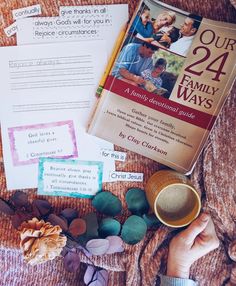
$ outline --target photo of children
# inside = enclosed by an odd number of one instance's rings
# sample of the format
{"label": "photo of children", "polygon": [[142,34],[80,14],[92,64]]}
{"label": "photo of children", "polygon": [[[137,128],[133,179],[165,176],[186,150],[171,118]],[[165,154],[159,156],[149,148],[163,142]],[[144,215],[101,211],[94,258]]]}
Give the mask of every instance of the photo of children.
{"label": "photo of children", "polygon": [[140,40],[151,43],[161,48],[168,49],[173,52],[182,56],[186,56],[195,35],[201,23],[201,17],[193,14],[183,14],[176,10],[176,11],[166,9],[161,6],[154,5],[147,0],[140,8],[129,30],[130,39],[128,40],[131,42],[140,42]]}

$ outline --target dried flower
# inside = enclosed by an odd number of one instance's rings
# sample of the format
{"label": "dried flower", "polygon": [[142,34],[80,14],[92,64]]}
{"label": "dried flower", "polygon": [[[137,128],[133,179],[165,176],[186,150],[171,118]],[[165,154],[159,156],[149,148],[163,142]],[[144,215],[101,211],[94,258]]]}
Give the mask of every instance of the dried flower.
{"label": "dried flower", "polygon": [[60,255],[62,249],[66,244],[66,237],[61,235],[62,230],[59,225],[53,226],[49,223],[44,222],[44,220],[38,220],[37,218],[33,218],[33,219],[23,223],[20,228],[20,235],[21,241],[20,246],[23,252],[24,258],[29,264],[34,265],[46,262],[46,261],[51,260]]}

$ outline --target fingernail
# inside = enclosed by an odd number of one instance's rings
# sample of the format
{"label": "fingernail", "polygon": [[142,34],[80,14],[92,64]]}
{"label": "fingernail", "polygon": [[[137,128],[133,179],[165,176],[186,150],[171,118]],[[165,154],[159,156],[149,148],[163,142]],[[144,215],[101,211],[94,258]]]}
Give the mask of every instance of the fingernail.
{"label": "fingernail", "polygon": [[208,214],[204,213],[200,215],[202,216],[200,217],[202,221],[207,222],[209,219],[210,218]]}

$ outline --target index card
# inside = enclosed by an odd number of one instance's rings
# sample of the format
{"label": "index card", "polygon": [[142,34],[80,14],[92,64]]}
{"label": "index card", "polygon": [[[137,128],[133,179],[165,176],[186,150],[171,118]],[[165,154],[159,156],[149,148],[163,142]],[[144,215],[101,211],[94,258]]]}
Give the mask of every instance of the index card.
{"label": "index card", "polygon": [[[119,5],[78,6],[76,7],[61,7],[60,10],[61,15],[68,15],[68,11],[81,11],[85,9],[91,12],[88,14],[74,13],[74,16],[68,17],[37,17],[21,19],[17,21],[18,28],[17,37],[17,45],[46,43],[72,41],[81,41],[102,40],[106,40],[108,56],[109,58],[111,56],[112,50],[122,28],[128,21],[128,4],[121,4]],[[99,10],[99,13],[95,11]]]}
{"label": "index card", "polygon": [[18,127],[12,127],[8,129],[9,136],[12,156],[14,165],[17,166],[28,164],[37,163],[39,158],[45,156],[61,158],[76,158],[78,155],[76,143],[75,138],[75,132],[73,124],[73,121],[69,121],[65,122],[61,122],[42,124]]}
{"label": "index card", "polygon": [[38,194],[42,195],[63,196],[75,197],[90,198],[94,196],[98,192],[102,190],[102,174],[103,162],[88,161],[70,160],[57,159],[45,158],[41,158],[39,164],[39,173],[38,190]]}

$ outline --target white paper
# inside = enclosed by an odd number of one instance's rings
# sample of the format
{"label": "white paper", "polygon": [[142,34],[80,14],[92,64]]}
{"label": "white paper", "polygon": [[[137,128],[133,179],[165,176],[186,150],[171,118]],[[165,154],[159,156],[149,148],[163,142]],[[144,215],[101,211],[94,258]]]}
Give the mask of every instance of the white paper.
{"label": "white paper", "polygon": [[124,162],[126,159],[127,153],[123,152],[116,151],[104,149],[102,150],[101,151],[101,156],[105,159],[111,160],[112,159],[116,161],[119,161]]}
{"label": "white paper", "polygon": [[8,38],[9,37],[10,37],[14,35],[14,33],[15,35],[18,29],[17,24],[15,21],[14,23],[9,26],[8,27],[4,29],[4,31]]}
{"label": "white paper", "polygon": [[[18,28],[17,37],[17,45],[33,44],[59,42],[74,41],[106,40],[108,56],[109,58],[116,40],[117,39],[122,28],[128,20],[128,4],[122,4],[120,5],[78,6],[76,10],[86,9],[93,12],[85,14],[82,14],[70,17],[37,17],[21,19],[17,21]],[[72,10],[76,8],[74,7],[62,7],[60,12]],[[99,10],[103,9],[104,13],[94,13],[94,7],[100,7]]]}
{"label": "white paper", "polygon": [[102,5],[72,6],[60,6],[59,15],[59,16],[66,17],[77,16],[81,16],[85,18],[91,19],[91,15],[93,19],[99,19],[100,22],[99,22],[95,24],[99,24],[103,20],[108,22],[108,23],[112,21],[111,17],[112,18],[115,11],[119,14],[119,13],[123,13],[128,9],[128,5],[126,4],[115,4],[111,5]]}
{"label": "white paper", "polygon": [[16,9],[12,11],[13,19],[17,20],[18,19],[24,18],[32,16],[40,15],[41,13],[41,7],[38,3],[37,5],[30,6],[17,9]]}
{"label": "white paper", "polygon": [[[0,56],[1,88],[0,99],[2,103],[0,109],[1,127],[5,169],[8,189],[37,188],[37,163],[28,164],[26,158],[26,150],[38,153],[32,147],[31,141],[26,139],[29,134],[35,134],[35,139],[48,140],[50,142],[42,142],[43,146],[38,152],[53,152],[50,146],[60,150],[63,158],[77,158],[83,160],[103,160],[101,156],[101,148],[112,149],[113,145],[105,141],[87,134],[85,130],[91,109],[94,105],[96,100],[94,95],[101,75],[107,60],[105,42],[100,40],[88,43],[84,42],[62,43],[16,47],[0,47]],[[44,133],[57,131],[48,129],[51,123],[54,127],[71,120],[72,122],[78,154],[73,150],[72,138],[62,125],[56,137],[51,135],[39,136],[39,132]],[[104,181],[108,180],[109,172],[115,169],[114,161],[105,161],[104,166]],[[69,146],[62,143],[70,140]],[[58,153],[50,155],[57,157],[60,152]],[[56,140],[54,146],[50,140]]]}
{"label": "white paper", "polygon": [[112,182],[119,181],[124,181],[139,182],[143,182],[143,178],[144,174],[142,173],[126,172],[125,172],[114,171],[110,173],[110,181],[114,181]]}

